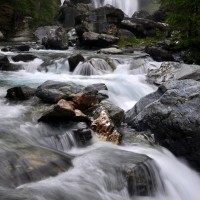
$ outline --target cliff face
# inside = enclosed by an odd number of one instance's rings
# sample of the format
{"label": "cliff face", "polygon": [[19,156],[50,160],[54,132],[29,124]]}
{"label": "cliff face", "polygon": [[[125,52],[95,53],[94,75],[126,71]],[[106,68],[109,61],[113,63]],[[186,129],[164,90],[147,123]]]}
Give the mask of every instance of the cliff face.
{"label": "cliff face", "polygon": [[10,0],[4,1],[6,0],[0,0],[0,30],[4,35],[7,38],[12,37],[18,32],[22,31],[26,27],[32,28],[44,25],[50,25],[54,23],[54,17],[57,11],[60,4],[60,0]]}

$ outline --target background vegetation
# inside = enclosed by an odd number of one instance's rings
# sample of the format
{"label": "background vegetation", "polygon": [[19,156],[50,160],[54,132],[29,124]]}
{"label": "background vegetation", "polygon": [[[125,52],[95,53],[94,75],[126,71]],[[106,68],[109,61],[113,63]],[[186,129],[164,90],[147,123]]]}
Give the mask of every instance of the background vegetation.
{"label": "background vegetation", "polygon": [[159,2],[164,10],[166,11],[167,15],[167,21],[171,26],[173,31],[173,35],[172,35],[177,44],[175,48],[180,49],[187,50],[188,54],[187,53],[186,59],[191,60],[191,62],[198,60],[200,61],[200,7],[200,0],[192,0],[194,1],[188,0],[159,0]]}
{"label": "background vegetation", "polygon": [[45,25],[52,24],[60,3],[60,0],[0,0],[0,6],[1,10],[0,15],[0,31],[2,31],[6,36],[13,33],[17,29],[19,29],[25,18],[29,19],[29,24],[31,27],[35,27]]}

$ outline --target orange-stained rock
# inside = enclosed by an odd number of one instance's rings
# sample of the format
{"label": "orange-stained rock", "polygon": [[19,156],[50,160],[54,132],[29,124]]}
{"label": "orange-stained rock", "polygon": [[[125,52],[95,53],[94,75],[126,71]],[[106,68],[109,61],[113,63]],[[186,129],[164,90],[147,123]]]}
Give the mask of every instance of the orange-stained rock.
{"label": "orange-stained rock", "polygon": [[71,101],[67,101],[63,99],[62,99],[56,104],[59,106],[64,109],[69,109],[74,110],[75,108],[75,106],[73,102]]}
{"label": "orange-stained rock", "polygon": [[106,110],[102,110],[98,118],[93,121],[91,125],[92,129],[98,134],[99,138],[105,141],[109,141],[113,143],[118,144],[121,142],[121,138],[122,136],[120,132],[119,132],[110,118],[109,114],[108,113]]}
{"label": "orange-stained rock", "polygon": [[95,104],[99,103],[99,101],[97,97],[97,95],[91,94],[79,94],[81,93],[77,94],[75,97],[74,95],[73,102],[77,104],[77,108],[82,109],[80,110],[85,109],[86,109],[90,107],[95,105]]}

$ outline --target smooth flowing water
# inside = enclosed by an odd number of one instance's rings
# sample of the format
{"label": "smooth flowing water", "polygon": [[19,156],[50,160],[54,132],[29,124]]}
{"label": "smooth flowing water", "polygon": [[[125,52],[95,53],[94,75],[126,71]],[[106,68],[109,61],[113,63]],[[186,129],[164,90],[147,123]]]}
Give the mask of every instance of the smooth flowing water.
{"label": "smooth flowing water", "polygon": [[[47,80],[70,81],[83,85],[88,85],[94,83],[105,83],[108,88],[107,93],[111,101],[125,110],[130,109],[140,98],[156,89],[145,82],[145,75],[147,68],[159,66],[161,64],[153,61],[141,53],[123,56],[114,56],[109,58],[117,68],[113,71],[107,66],[104,59],[92,59],[86,64],[81,62],[74,73],[69,72],[69,65],[67,61],[67,56],[73,53],[73,48],[66,51],[43,51],[31,50],[39,57],[32,62],[26,63],[21,62],[17,64],[23,65],[25,69],[17,72],[0,72],[0,155],[1,159],[0,184],[0,200],[51,200],[97,200],[199,200],[200,179],[198,174],[187,166],[184,162],[180,161],[164,148],[158,147],[146,146],[130,141],[122,146],[118,146],[108,143],[98,141],[94,134],[93,139],[89,145],[85,147],[80,147],[73,134],[74,127],[70,125],[65,127],[53,127],[37,122],[37,120],[41,114],[48,105],[39,104],[37,98],[23,102],[10,102],[5,99],[6,91],[9,88],[18,85],[25,85],[36,87]],[[50,150],[68,158],[69,154],[72,158],[72,167],[56,176],[48,177],[43,176],[43,180],[36,180],[30,183],[25,183],[20,179],[25,176],[16,176],[18,184],[14,184],[15,180],[8,175],[8,171],[12,171],[12,174],[22,174],[20,166],[11,167],[22,158],[19,156],[26,158],[27,153],[24,153],[24,149],[34,147]],[[135,160],[146,159],[146,155],[152,159],[145,164],[140,166],[140,170],[144,177],[138,179],[138,182],[130,188],[123,173],[124,169],[128,166],[132,166]],[[36,165],[39,164],[33,152],[38,156],[38,151],[28,150],[28,158]],[[97,56],[92,52],[83,52],[84,57]],[[140,190],[145,187],[148,194],[141,194]],[[26,167],[29,163],[19,162]],[[15,53],[7,52],[6,55],[10,56]],[[49,157],[44,157],[45,161]],[[16,157],[12,158],[13,153]]]}

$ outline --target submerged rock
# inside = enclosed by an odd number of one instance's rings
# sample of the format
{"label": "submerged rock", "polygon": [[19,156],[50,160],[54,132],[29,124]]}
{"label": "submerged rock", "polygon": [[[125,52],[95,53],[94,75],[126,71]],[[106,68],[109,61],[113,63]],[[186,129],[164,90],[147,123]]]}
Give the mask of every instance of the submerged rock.
{"label": "submerged rock", "polygon": [[200,109],[199,105],[200,99],[200,83],[196,81],[192,80],[185,80],[177,81],[175,80],[167,82],[160,86],[156,92],[148,95],[144,97],[130,110],[126,114],[125,122],[129,124],[132,127],[139,131],[151,130],[154,135],[157,142],[171,151],[177,156],[186,158],[192,166],[199,170],[200,170],[200,163],[198,158],[200,151],[200,114],[199,116]]}
{"label": "submerged rock", "polygon": [[[81,156],[79,162],[83,161],[88,158],[92,166],[101,166],[101,176],[103,180],[100,177],[100,180],[106,182],[104,183],[109,183],[108,187],[110,191],[120,191],[127,190],[131,198],[134,199],[136,195],[139,198],[149,198],[155,194],[157,190],[162,191],[163,193],[163,189],[161,179],[160,179],[157,167],[154,161],[150,158],[144,155],[126,151],[104,146],[103,148],[99,148],[91,151]],[[84,167],[88,173],[92,173],[90,168],[87,168],[89,162],[83,162]],[[97,177],[94,172],[94,182]]]}
{"label": "submerged rock", "polygon": [[79,51],[78,53],[76,53],[69,57],[68,59],[70,70],[70,72],[73,72],[78,64],[81,62],[84,62],[85,60],[85,59]]}
{"label": "submerged rock", "polygon": [[4,182],[5,186],[14,187],[14,188],[22,184],[28,183],[41,180],[49,177],[54,176],[62,172],[64,172],[72,166],[71,157],[67,155],[62,155],[48,149],[39,147],[29,147],[24,145],[24,147],[17,147],[17,149],[8,151],[8,149],[4,154],[1,150],[1,158],[4,161],[0,163],[1,171],[4,176],[0,176],[1,183]]}
{"label": "submerged rock", "polygon": [[74,74],[79,75],[87,75],[85,76],[94,75],[101,75],[103,74],[112,72],[114,68],[112,63],[108,60],[103,59],[99,58],[92,58],[84,62],[79,64],[74,71]]}
{"label": "submerged rock", "polygon": [[28,62],[32,61],[37,58],[35,55],[27,54],[20,54],[16,56],[11,57],[13,58],[11,59],[16,62],[23,61],[24,62]]}
{"label": "submerged rock", "polygon": [[23,68],[19,65],[17,65],[10,63],[10,62],[6,56],[1,56],[0,54],[0,70],[3,71],[17,71],[21,69]]}
{"label": "submerged rock", "polygon": [[19,100],[26,100],[34,96],[36,91],[36,89],[25,86],[17,86],[19,87],[14,87],[7,90],[6,98],[10,99]]}

